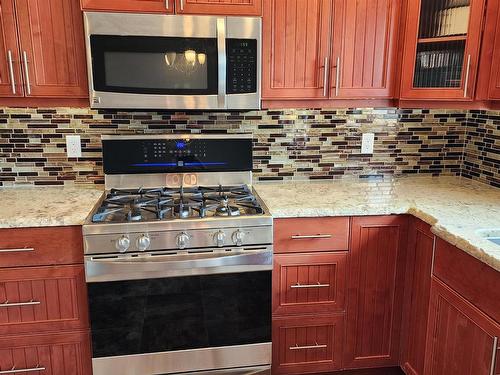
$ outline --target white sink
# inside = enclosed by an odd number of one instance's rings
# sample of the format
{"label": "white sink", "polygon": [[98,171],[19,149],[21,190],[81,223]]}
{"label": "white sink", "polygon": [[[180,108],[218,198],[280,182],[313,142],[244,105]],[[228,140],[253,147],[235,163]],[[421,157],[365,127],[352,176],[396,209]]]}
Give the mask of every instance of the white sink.
{"label": "white sink", "polygon": [[481,229],[476,231],[477,234],[487,240],[495,244],[500,246],[500,228],[495,228],[491,229]]}

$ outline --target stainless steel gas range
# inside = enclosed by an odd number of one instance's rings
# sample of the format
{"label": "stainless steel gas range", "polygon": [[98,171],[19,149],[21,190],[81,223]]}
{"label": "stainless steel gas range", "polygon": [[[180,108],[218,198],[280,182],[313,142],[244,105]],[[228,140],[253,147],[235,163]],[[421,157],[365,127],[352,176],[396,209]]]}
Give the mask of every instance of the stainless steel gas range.
{"label": "stainless steel gas range", "polygon": [[106,196],[83,227],[86,277],[88,287],[92,334],[94,375],[195,374],[270,374],[271,354],[271,311],[272,219],[266,207],[252,189],[252,139],[250,135],[142,135],[138,136],[103,136],[103,161],[105,176]]}

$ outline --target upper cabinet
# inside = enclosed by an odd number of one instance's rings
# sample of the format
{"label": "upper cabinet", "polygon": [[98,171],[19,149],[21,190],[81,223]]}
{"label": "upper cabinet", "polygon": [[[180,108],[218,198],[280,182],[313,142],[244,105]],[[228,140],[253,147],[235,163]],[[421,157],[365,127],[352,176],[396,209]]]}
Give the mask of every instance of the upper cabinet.
{"label": "upper cabinet", "polygon": [[494,41],[493,60],[491,64],[490,86],[489,89],[489,99],[494,100],[500,100],[500,4],[493,2],[492,4],[496,5],[498,9],[497,8],[498,16],[496,26],[496,32],[494,37]]}
{"label": "upper cabinet", "polygon": [[330,97],[342,99],[359,98],[367,99],[374,98],[390,98],[394,96],[396,58],[401,0],[380,0],[376,1],[368,0],[335,0],[334,20],[333,25],[334,35],[331,58],[331,80]]}
{"label": "upper cabinet", "polygon": [[0,95],[4,97],[71,98],[83,98],[88,95],[82,17],[78,0],[1,0],[1,23],[3,31],[0,41],[4,55],[0,64]]}
{"label": "upper cabinet", "polygon": [[482,27],[484,12],[485,0],[417,0],[408,2],[406,34],[401,87],[401,99],[434,100],[472,100],[474,96],[474,89],[476,81]]}
{"label": "upper cabinet", "polygon": [[390,98],[394,96],[394,76],[400,8],[400,0],[381,0],[377,1],[363,0],[312,0],[308,1],[292,0],[270,0],[265,2],[263,14],[263,98],[268,99],[313,99]]}
{"label": "upper cabinet", "polygon": [[256,16],[261,15],[262,0],[81,0],[82,8],[86,10],[112,11],[135,12],[158,13],[173,14],[171,13],[184,14],[204,14],[227,15],[241,15]]}

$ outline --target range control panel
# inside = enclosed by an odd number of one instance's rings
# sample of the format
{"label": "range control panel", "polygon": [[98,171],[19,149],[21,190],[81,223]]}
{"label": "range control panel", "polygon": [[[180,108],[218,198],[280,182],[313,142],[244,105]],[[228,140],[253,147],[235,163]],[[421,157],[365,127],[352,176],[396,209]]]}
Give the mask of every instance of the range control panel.
{"label": "range control panel", "polygon": [[228,39],[226,43],[227,55],[227,86],[226,88],[227,94],[254,93],[257,91],[257,41],[254,39]]}

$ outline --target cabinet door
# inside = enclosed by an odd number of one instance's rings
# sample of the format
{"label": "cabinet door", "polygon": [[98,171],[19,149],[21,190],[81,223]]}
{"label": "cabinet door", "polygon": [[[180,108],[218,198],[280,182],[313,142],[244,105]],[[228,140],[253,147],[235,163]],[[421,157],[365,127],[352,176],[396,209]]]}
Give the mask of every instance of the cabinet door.
{"label": "cabinet door", "polygon": [[483,21],[485,0],[416,0],[408,2],[407,23],[402,75],[401,99],[437,100],[473,100],[478,65],[481,31]]}
{"label": "cabinet door", "polygon": [[425,364],[425,375],[483,375],[498,374],[498,366],[496,371],[492,370],[496,365],[496,355],[498,351],[498,336],[500,336],[500,326],[444,284],[433,278],[432,285],[429,318],[429,323],[427,331],[427,350]]}
{"label": "cabinet door", "polygon": [[254,15],[256,16],[261,15],[262,9],[262,0],[176,0],[176,13],[185,14],[204,14],[227,15]]}
{"label": "cabinet door", "polygon": [[111,11],[136,12],[142,12],[149,13],[147,12],[168,13],[173,13],[175,0],[81,0],[82,9],[88,10]]}
{"label": "cabinet door", "polygon": [[263,98],[302,99],[328,98],[328,69],[325,70],[325,62],[328,67],[331,33],[331,22],[333,13],[332,0],[269,0],[264,2],[263,19]]}
{"label": "cabinet door", "polygon": [[496,5],[498,9],[498,16],[496,28],[496,32],[494,37],[494,41],[493,60],[491,64],[490,86],[489,93],[489,99],[494,100],[500,100],[500,7],[497,3],[493,2],[488,6],[492,6]]}
{"label": "cabinet door", "polygon": [[315,316],[273,319],[273,374],[300,374],[339,370],[341,366],[344,315],[338,315]]}
{"label": "cabinet door", "polygon": [[344,353],[344,368],[382,367],[398,365],[399,344],[403,290],[405,253],[407,238],[407,217],[403,216],[353,217],[352,224],[351,250],[349,260],[347,292],[347,315],[346,344]]}
{"label": "cabinet door", "polygon": [[7,97],[23,96],[23,91],[21,73],[19,59],[19,53],[14,6],[14,0],[0,0],[0,24],[2,31],[0,34],[0,97]]}
{"label": "cabinet door", "polygon": [[344,307],[345,283],[346,272],[345,268],[347,252],[337,253],[305,254],[295,255],[275,255],[274,260],[273,283],[273,313],[281,314],[315,313],[333,311],[343,311]]}
{"label": "cabinet door", "polygon": [[405,278],[405,296],[403,318],[402,341],[402,356],[401,361],[402,367],[408,375],[424,375],[424,365],[426,333],[430,294],[433,253],[435,241],[435,236],[431,233],[429,225],[416,218],[412,218],[410,222]]}
{"label": "cabinet door", "polygon": [[[8,336],[0,337],[0,373],[5,374],[10,374],[13,369],[12,373],[29,374],[33,373],[47,375],[92,375],[91,363],[90,336],[88,332],[63,333],[44,335]],[[21,370],[28,370],[24,372]]]}
{"label": "cabinet door", "polygon": [[330,94],[332,98],[390,98],[394,96],[394,77],[396,65],[396,58],[401,0],[381,0],[377,1],[367,0],[335,0],[335,15],[333,24],[334,36],[331,70],[331,89]]}
{"label": "cabinet door", "polygon": [[25,90],[26,96],[41,97],[82,98],[88,96],[82,14],[78,0],[15,0],[21,50]]}

